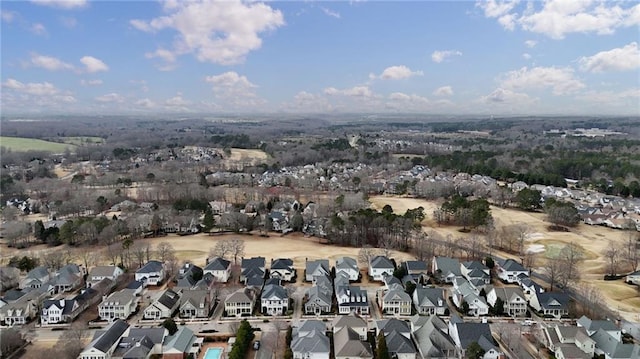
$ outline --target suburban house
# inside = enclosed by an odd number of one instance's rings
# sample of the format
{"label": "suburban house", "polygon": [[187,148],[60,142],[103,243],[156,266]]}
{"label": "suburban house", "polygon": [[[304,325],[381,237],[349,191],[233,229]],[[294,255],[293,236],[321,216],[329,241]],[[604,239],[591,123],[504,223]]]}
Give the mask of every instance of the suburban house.
{"label": "suburban house", "polygon": [[198,281],[203,278],[204,273],[201,267],[195,265],[191,263],[187,262],[179,269],[179,273],[177,282],[173,290],[180,290],[178,289],[186,290],[190,289],[195,286]]}
{"label": "suburban house", "polygon": [[448,333],[448,325],[442,319],[435,315],[425,316],[415,315],[411,317],[411,335],[416,345],[416,348],[421,358],[455,359],[459,358],[458,354],[459,350],[456,346],[453,340]]}
{"label": "suburban house", "polygon": [[117,279],[124,273],[122,269],[116,266],[98,266],[93,268],[92,268],[88,275],[87,280],[87,286],[90,287],[95,284],[106,278],[107,278],[117,283]]}
{"label": "suburban house", "polygon": [[334,333],[343,328],[347,327],[351,329],[356,332],[359,336],[360,340],[367,340],[368,325],[366,321],[360,316],[354,313],[350,313],[350,314],[342,316],[336,316],[333,321],[333,331]]}
{"label": "suburban house", "polygon": [[343,326],[337,330],[334,329],[333,339],[334,341],[334,354],[336,359],[373,359],[373,351],[370,344],[362,339],[358,332],[347,326]]}
{"label": "suburban house", "polygon": [[41,315],[40,316],[42,325],[47,325],[71,322],[78,314],[79,305],[77,301],[72,299],[62,299],[58,300],[45,300],[42,305]]}
{"label": "suburban house", "polygon": [[92,340],[84,349],[80,354],[78,358],[81,359],[107,359],[111,358],[113,353],[116,349],[120,339],[123,336],[129,331],[129,325],[125,321],[117,319],[113,322],[104,330],[96,331]]}
{"label": "suburban house", "polygon": [[108,296],[99,304],[98,309],[99,315],[102,320],[112,321],[118,319],[125,320],[137,309],[139,297],[135,296],[131,289],[123,289]]}
{"label": "suburban house", "polygon": [[567,326],[561,326],[556,324],[555,326],[544,326],[542,330],[544,335],[545,344],[552,352],[557,353],[562,357],[574,358],[593,358],[595,351],[595,341],[589,337],[589,335],[584,328],[575,325]]}
{"label": "suburban house", "polygon": [[47,282],[48,282],[50,278],[50,274],[48,268],[45,266],[39,266],[29,271],[24,279],[20,283],[20,289],[31,288],[35,289],[39,288]]}
{"label": "suburban house", "polygon": [[388,258],[384,256],[376,256],[371,258],[369,264],[369,270],[368,275],[375,281],[382,281],[385,275],[393,275],[395,268],[394,263]]}
{"label": "suburban house", "polygon": [[404,266],[407,272],[407,275],[411,276],[416,283],[424,283],[428,280],[429,274],[428,276],[429,269],[427,263],[424,261],[405,261]]}
{"label": "suburban house", "polygon": [[316,260],[312,261],[307,261],[305,264],[305,281],[310,282],[314,282],[314,277],[321,276],[326,277],[330,277],[330,268],[328,260]]}
{"label": "suburban house", "polygon": [[553,292],[546,292],[542,293],[538,293],[529,300],[529,305],[538,312],[546,316],[552,316],[558,319],[569,314],[569,296],[563,293]]}
{"label": "suburban house", "polygon": [[255,292],[247,288],[243,288],[236,291],[228,296],[225,301],[225,310],[227,316],[234,316],[238,317],[247,316],[251,316],[255,303],[256,297]]}
{"label": "suburban house", "polygon": [[416,287],[412,295],[414,306],[418,314],[425,315],[431,315],[435,314],[440,315],[444,315],[447,308],[447,304],[445,298],[444,289],[440,288],[424,287]]}
{"label": "suburban house", "polygon": [[265,285],[261,295],[261,303],[262,313],[266,315],[270,315],[275,316],[287,314],[286,313],[289,307],[289,297],[286,289],[280,285],[276,284]]}
{"label": "suburban house", "polygon": [[488,323],[464,323],[457,315],[453,315],[450,320],[449,325],[449,333],[457,346],[462,349],[462,355],[466,358],[466,351],[470,344],[476,342],[485,352],[481,359],[496,359],[501,358],[503,354],[493,339],[490,328]]}
{"label": "suburban house", "polygon": [[204,269],[204,275],[210,274],[214,277],[216,281],[224,283],[228,282],[231,275],[231,262],[219,257],[215,257],[208,261],[208,262]]}
{"label": "suburban house", "polygon": [[265,278],[266,270],[265,264],[266,262],[264,257],[255,257],[251,258],[242,258],[241,265],[241,270],[240,281],[246,284],[249,278],[255,277],[260,278]]}
{"label": "suburban house", "polygon": [[146,358],[154,356],[158,356],[162,354],[162,344],[168,333],[168,329],[162,328],[130,328],[128,334],[124,336],[122,336],[115,351],[112,355],[112,358]]}
{"label": "suburban house", "polygon": [[369,305],[367,291],[357,286],[341,285],[336,287],[335,290],[339,314],[345,314],[354,313],[362,315],[369,315]]}
{"label": "suburban house", "polygon": [[306,301],[304,307],[305,314],[313,314],[317,315],[322,314],[331,313],[332,309],[332,291],[318,286],[312,286],[308,291],[306,295]]}
{"label": "suburban house", "polygon": [[293,261],[290,259],[281,258],[272,260],[269,274],[270,278],[278,278],[283,281],[290,282],[295,280],[296,275],[296,271],[293,265]]}
{"label": "suburban house", "polygon": [[0,307],[0,322],[7,326],[22,325],[26,324],[38,314],[38,304],[47,293],[45,289],[42,287],[40,288],[31,290],[26,293],[20,293],[20,296],[16,299]]}
{"label": "suburban house", "polygon": [[624,343],[620,340],[612,335],[604,329],[600,329],[590,337],[595,343],[595,355],[603,355],[605,359],[633,359],[640,358],[640,345],[628,343]]}
{"label": "suburban house", "polygon": [[384,314],[391,315],[411,315],[412,307],[412,302],[411,298],[404,290],[400,289],[393,289],[388,291],[382,296],[380,306]]}
{"label": "suburban house", "polygon": [[71,291],[82,286],[84,281],[83,277],[85,273],[82,267],[75,264],[68,264],[58,270],[58,271],[53,279],[48,283],[54,287],[54,293],[60,293],[64,292]]}
{"label": "suburban house", "polygon": [[397,319],[390,319],[386,320],[379,320],[375,322],[376,328],[376,336],[382,333],[385,339],[389,353],[393,358],[404,359],[415,359],[417,351],[411,339],[411,330],[409,325],[406,321],[402,321]]}
{"label": "suburban house", "polygon": [[480,286],[490,284],[491,280],[490,273],[490,269],[482,263],[478,261],[471,261],[467,262],[463,262],[460,264],[461,268],[460,269],[462,276],[466,278],[469,282],[475,285]]}
{"label": "suburban house", "polygon": [[211,309],[211,301],[209,291],[205,290],[186,290],[181,293],[179,309],[179,317],[184,319],[199,318],[207,318]]}
{"label": "suburban house", "polygon": [[455,277],[463,276],[460,269],[460,262],[456,259],[451,258],[447,257],[437,257],[437,256],[433,258],[432,265],[432,272],[435,278],[442,282],[448,283],[452,283]]}
{"label": "suburban house", "polygon": [[495,308],[498,298],[502,300],[503,306],[503,313],[513,317],[522,317],[526,315],[527,309],[527,303],[522,290],[520,287],[495,287],[487,293],[487,303]]}
{"label": "suburban house", "polygon": [[463,277],[457,277],[454,281],[452,296],[453,303],[460,309],[464,307],[463,303],[467,303],[469,310],[467,314],[475,316],[486,315],[489,313],[489,307],[484,298],[479,295],[479,290],[473,286]]}
{"label": "suburban house", "polygon": [[640,270],[635,271],[627,275],[625,282],[629,283],[630,284],[640,285]]}
{"label": "suburban house", "polygon": [[336,277],[340,273],[345,273],[350,281],[357,281],[360,277],[360,273],[359,268],[357,262],[354,258],[348,257],[340,257],[336,259],[335,269]]}
{"label": "suburban house", "polygon": [[512,259],[507,259],[505,260],[497,260],[495,263],[496,267],[496,272],[499,278],[503,281],[507,283],[517,283],[518,279],[517,279],[520,274],[525,274],[523,275],[529,276],[529,270],[525,269],[521,264]]}
{"label": "suburban house", "polygon": [[605,331],[613,337],[618,339],[620,342],[622,339],[622,333],[620,328],[613,322],[609,320],[592,320],[584,315],[578,319],[576,323],[578,327],[584,328],[587,334],[590,336],[597,332],[597,331],[601,329]]}
{"label": "suburban house", "polygon": [[143,315],[144,319],[149,319],[156,320],[161,319],[170,318],[179,306],[180,302],[180,294],[175,292],[171,289],[167,289],[151,304],[145,309]]}
{"label": "suburban house", "polygon": [[159,285],[163,281],[165,277],[164,265],[160,261],[152,260],[136,271],[134,277],[136,281],[142,282],[145,287],[150,285],[155,286]]}
{"label": "suburban house", "polygon": [[521,287],[523,291],[524,296],[528,303],[533,297],[537,296],[537,293],[541,293],[545,292],[544,288],[534,281],[528,277],[524,277],[526,278],[521,278],[519,282]]}
{"label": "suburban house", "polygon": [[291,347],[294,359],[329,359],[331,350],[330,345],[330,341],[326,334],[326,325],[320,321],[306,320],[301,327],[293,329]]}
{"label": "suburban house", "polygon": [[184,359],[190,357],[197,358],[201,350],[203,339],[195,336],[192,330],[185,326],[180,326],[178,330],[174,335],[165,337],[162,347],[162,359]]}

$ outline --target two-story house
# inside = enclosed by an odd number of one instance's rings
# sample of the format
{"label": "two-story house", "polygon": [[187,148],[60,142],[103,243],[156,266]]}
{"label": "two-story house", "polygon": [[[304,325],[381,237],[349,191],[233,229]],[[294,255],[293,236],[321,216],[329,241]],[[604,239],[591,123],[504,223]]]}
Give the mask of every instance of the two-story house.
{"label": "two-story house", "polygon": [[435,314],[440,315],[445,315],[445,311],[447,310],[447,305],[443,288],[423,287],[416,287],[412,295],[413,303],[417,313],[423,315],[431,315]]}
{"label": "two-story house", "polygon": [[137,309],[139,298],[133,294],[132,290],[124,289],[107,296],[99,305],[98,310],[99,315],[102,320],[112,321],[118,319],[126,320]]}
{"label": "two-story house", "polygon": [[330,273],[329,260],[314,260],[312,261],[307,261],[305,265],[305,281],[309,282],[313,282],[315,277],[321,276],[322,277],[329,277]]}
{"label": "two-story house", "polygon": [[67,264],[58,270],[55,276],[50,283],[54,288],[54,293],[59,293],[71,291],[82,286],[83,284],[83,277],[85,273],[84,268],[79,266],[75,264]]}
{"label": "two-story house", "polygon": [[245,284],[252,278],[258,278],[262,279],[265,278],[266,270],[266,261],[264,257],[253,257],[251,258],[242,258],[241,265],[241,270],[240,281]]}
{"label": "two-story house", "polygon": [[276,284],[266,284],[261,294],[261,303],[262,313],[266,315],[277,316],[286,314],[289,307],[289,297],[286,289],[280,285]]}
{"label": "two-story house", "polygon": [[255,292],[247,288],[243,288],[232,293],[228,296],[225,301],[225,307],[226,315],[233,317],[251,316],[255,305],[256,296]]}
{"label": "two-story house", "polygon": [[112,358],[112,355],[116,349],[120,340],[129,330],[129,324],[122,320],[118,319],[114,321],[104,330],[96,332],[92,340],[83,350],[78,357],[80,359],[108,359]]}
{"label": "two-story house", "polygon": [[360,277],[360,273],[359,268],[357,262],[354,258],[348,257],[340,257],[336,259],[335,269],[336,277],[340,273],[345,273],[350,281],[358,281]]}
{"label": "two-story house", "polygon": [[210,274],[214,277],[216,281],[224,283],[228,282],[231,275],[231,262],[219,257],[215,257],[208,261],[208,262],[204,269],[204,274]]}
{"label": "two-story house", "polygon": [[497,260],[495,264],[496,264],[496,271],[498,278],[507,283],[518,283],[518,276],[522,274],[529,276],[529,270],[525,269],[521,264],[512,259],[507,259],[503,260]]}
{"label": "two-story house", "polygon": [[207,318],[212,308],[212,301],[208,290],[185,290],[181,293],[179,309],[179,317],[184,319],[201,318]]}
{"label": "two-story house", "polygon": [[414,260],[404,261],[404,266],[407,272],[407,275],[411,276],[416,283],[425,283],[428,279],[429,275],[428,274],[429,270],[428,265],[425,261]]}
{"label": "two-story house", "polygon": [[435,256],[432,261],[432,272],[434,277],[438,280],[442,282],[449,283],[453,282],[454,278],[458,277],[462,275],[460,268],[460,262],[456,259],[451,258],[447,257],[441,257]]}
{"label": "two-story house", "polygon": [[408,316],[411,315],[412,306],[412,302],[411,298],[404,290],[400,289],[391,289],[382,296],[380,306],[382,310],[383,314],[392,315],[404,315]]}
{"label": "two-story house", "polygon": [[79,304],[76,300],[70,299],[62,299],[58,300],[45,300],[42,305],[41,316],[40,314],[41,324],[44,325],[57,324],[69,322],[75,318],[74,314],[76,315],[79,308]]}
{"label": "two-story house", "polygon": [[142,267],[135,272],[135,280],[143,283],[144,286],[156,286],[162,283],[165,277],[164,265],[159,261],[155,260],[151,260]]}
{"label": "two-story house", "polygon": [[106,278],[107,278],[117,283],[118,278],[124,273],[122,269],[116,266],[98,266],[91,269],[88,275],[87,280],[87,286],[90,287],[95,284]]}
{"label": "two-story house", "polygon": [[382,281],[384,276],[389,275],[393,275],[395,268],[394,262],[388,258],[384,256],[376,256],[370,259],[369,266],[369,270],[368,275],[375,281]]}
{"label": "two-story house", "polygon": [[293,328],[291,347],[294,359],[329,359],[331,350],[330,341],[326,334],[326,326],[321,321],[306,320],[299,328]]}
{"label": "two-story house", "polygon": [[31,288],[35,289],[40,287],[49,281],[50,275],[48,268],[45,266],[40,266],[35,268],[28,272],[26,276],[20,283],[20,289]]}
{"label": "two-story house", "polygon": [[339,285],[341,286],[336,286],[335,291],[339,314],[344,314],[355,313],[361,315],[369,315],[369,304],[367,292],[366,290],[362,289],[358,286],[346,285]]}
{"label": "two-story house", "polygon": [[293,260],[286,258],[281,258],[272,260],[269,274],[270,278],[277,278],[283,281],[288,282],[294,281],[296,276],[296,271],[293,265]]}
{"label": "two-story house", "polygon": [[495,308],[499,298],[503,302],[503,313],[513,317],[522,317],[526,315],[527,309],[527,302],[520,287],[493,287],[487,295],[487,300],[488,304]]}

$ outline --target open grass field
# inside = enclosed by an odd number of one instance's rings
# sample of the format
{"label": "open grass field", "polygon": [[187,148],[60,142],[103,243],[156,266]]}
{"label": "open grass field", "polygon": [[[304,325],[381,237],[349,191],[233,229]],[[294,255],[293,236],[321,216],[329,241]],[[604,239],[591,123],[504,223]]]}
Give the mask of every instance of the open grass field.
{"label": "open grass field", "polygon": [[[505,209],[491,206],[491,210],[496,228],[519,223],[526,223],[534,234],[527,240],[527,244],[539,250],[537,264],[541,265],[543,256],[556,254],[563,245],[573,242],[583,249],[586,258],[579,264],[583,281],[600,288],[610,308],[625,313],[640,313],[640,294],[633,287],[626,284],[621,280],[604,282],[603,277],[606,271],[606,263],[603,254],[611,244],[621,246],[625,233],[620,231],[600,226],[590,226],[582,223],[568,232],[548,231],[549,223],[545,221],[545,214],[526,212],[513,209]],[[386,204],[391,205],[395,213],[402,214],[407,210],[423,206],[427,218],[423,223],[423,230],[436,232],[443,236],[451,235],[455,238],[466,239],[471,235],[459,232],[456,226],[438,226],[433,219],[433,211],[441,205],[441,201],[430,201],[412,198],[375,196],[370,198],[373,208],[380,210]],[[630,319],[638,320],[634,315]],[[536,268],[538,272],[543,268]]]}
{"label": "open grass field", "polygon": [[261,150],[255,149],[246,149],[232,148],[230,156],[226,158],[226,161],[230,163],[236,163],[241,161],[248,162],[252,165],[254,165],[262,163],[269,158],[268,154]]}
{"label": "open grass field", "polygon": [[46,151],[56,153],[63,153],[68,148],[73,151],[76,146],[72,144],[59,143],[30,138],[12,137],[0,136],[0,146],[10,149],[15,152],[23,152],[35,150],[36,151]]}

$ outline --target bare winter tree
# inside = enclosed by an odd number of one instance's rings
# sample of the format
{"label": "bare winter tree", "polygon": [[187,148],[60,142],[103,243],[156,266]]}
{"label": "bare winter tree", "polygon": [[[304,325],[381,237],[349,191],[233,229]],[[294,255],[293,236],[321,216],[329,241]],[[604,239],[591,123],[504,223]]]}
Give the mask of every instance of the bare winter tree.
{"label": "bare winter tree", "polygon": [[562,267],[561,261],[555,257],[551,257],[547,256],[545,262],[543,269],[544,273],[549,277],[550,287],[550,291],[553,291],[554,285],[556,285],[559,278]]}
{"label": "bare winter tree", "polygon": [[232,255],[234,260],[234,264],[237,264],[237,258],[239,257],[243,257],[245,252],[245,241],[241,239],[237,238],[235,238],[227,240],[228,244],[226,245],[228,246],[230,255]]}
{"label": "bare winter tree", "polygon": [[147,255],[149,245],[140,241],[135,241],[132,245],[130,249],[134,259],[135,259],[135,264],[137,268],[141,268],[145,263],[145,259]]}
{"label": "bare winter tree", "polygon": [[95,249],[87,246],[83,246],[85,247],[80,247],[76,252],[76,256],[82,261],[84,265],[87,271],[89,267],[94,265],[98,256],[98,255],[95,251]]}
{"label": "bare winter tree", "polygon": [[175,255],[175,251],[173,247],[169,242],[164,241],[159,243],[156,247],[156,256],[162,263],[166,263],[170,257]]}
{"label": "bare winter tree", "polygon": [[637,232],[628,231],[625,236],[624,243],[624,258],[625,260],[631,268],[631,271],[634,271],[638,269],[638,265],[640,262],[640,234]]}
{"label": "bare winter tree", "polygon": [[222,258],[226,258],[230,252],[231,250],[229,247],[228,242],[225,240],[221,240],[217,241],[214,247],[210,249],[209,254],[209,258],[218,257]]}
{"label": "bare winter tree", "polygon": [[581,304],[585,315],[592,319],[598,319],[602,317],[602,312],[600,308],[601,303],[604,303],[604,299],[602,294],[600,290],[596,287],[592,285],[585,283],[581,283],[576,287],[576,291],[582,300]]}
{"label": "bare winter tree", "polygon": [[565,287],[572,281],[577,281],[580,277],[580,272],[577,267],[578,263],[584,258],[584,253],[580,247],[573,242],[571,242],[561,249],[558,258],[561,264],[561,269],[558,278],[560,284]]}
{"label": "bare winter tree", "polygon": [[52,270],[57,271],[66,264],[67,260],[67,253],[64,251],[57,251],[53,252],[49,252],[42,255],[41,260],[42,265],[46,266]]}
{"label": "bare winter tree", "polygon": [[375,249],[371,247],[367,246],[360,248],[358,255],[358,260],[362,266],[367,266],[368,268],[371,259],[377,255],[378,255],[378,251]]}
{"label": "bare winter tree", "polygon": [[613,276],[617,275],[620,259],[620,249],[616,245],[616,244],[609,240],[609,244],[604,254],[607,262],[607,266],[608,274]]}

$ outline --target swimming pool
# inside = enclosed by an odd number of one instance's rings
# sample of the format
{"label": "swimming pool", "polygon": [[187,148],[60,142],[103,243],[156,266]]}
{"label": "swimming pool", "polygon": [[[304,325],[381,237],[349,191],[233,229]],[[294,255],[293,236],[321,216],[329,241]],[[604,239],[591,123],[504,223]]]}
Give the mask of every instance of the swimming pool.
{"label": "swimming pool", "polygon": [[205,353],[204,359],[220,359],[222,356],[222,348],[208,348]]}

